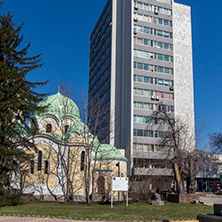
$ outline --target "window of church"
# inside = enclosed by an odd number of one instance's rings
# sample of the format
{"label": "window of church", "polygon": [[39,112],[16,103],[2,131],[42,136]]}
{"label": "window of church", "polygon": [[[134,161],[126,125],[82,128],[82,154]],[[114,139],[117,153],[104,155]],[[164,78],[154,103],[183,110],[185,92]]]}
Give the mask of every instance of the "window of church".
{"label": "window of church", "polygon": [[38,152],[38,157],[37,170],[40,171],[41,171],[42,167],[42,152],[40,149]]}
{"label": "window of church", "polygon": [[80,170],[83,171],[84,171],[85,163],[85,151],[82,151],[81,154],[81,163]]}
{"label": "window of church", "polygon": [[47,160],[45,160],[45,166],[44,173],[47,174],[49,173],[49,161]]}
{"label": "window of church", "polygon": [[52,125],[51,124],[47,124],[46,127],[46,133],[51,133],[52,131]]}
{"label": "window of church", "polygon": [[103,193],[101,194],[105,193],[105,180],[104,176],[99,176],[97,180],[98,193]]}
{"label": "window of church", "polygon": [[68,131],[69,125],[65,125],[64,129],[65,127],[65,135]]}
{"label": "window of church", "polygon": [[31,174],[34,174],[34,160],[31,160],[30,163],[30,168]]}

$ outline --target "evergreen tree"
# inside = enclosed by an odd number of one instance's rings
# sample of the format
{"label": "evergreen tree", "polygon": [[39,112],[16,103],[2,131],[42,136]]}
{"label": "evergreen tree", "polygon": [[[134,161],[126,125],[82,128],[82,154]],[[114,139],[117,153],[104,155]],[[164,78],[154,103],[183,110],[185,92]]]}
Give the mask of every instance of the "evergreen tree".
{"label": "evergreen tree", "polygon": [[0,17],[0,195],[2,190],[9,189],[10,187],[10,177],[11,173],[16,171],[16,164],[24,158],[25,154],[18,147],[20,146],[29,148],[31,144],[27,138],[32,134],[27,123],[36,111],[41,111],[37,105],[43,98],[46,94],[39,94],[34,91],[36,87],[46,84],[46,82],[35,82],[35,83],[27,81],[26,76],[31,71],[42,66],[41,59],[41,54],[31,57],[27,56],[30,43],[25,47],[21,49],[21,45],[24,35],[20,33],[23,24],[16,28],[12,20],[13,16],[8,11],[8,14],[1,14]]}

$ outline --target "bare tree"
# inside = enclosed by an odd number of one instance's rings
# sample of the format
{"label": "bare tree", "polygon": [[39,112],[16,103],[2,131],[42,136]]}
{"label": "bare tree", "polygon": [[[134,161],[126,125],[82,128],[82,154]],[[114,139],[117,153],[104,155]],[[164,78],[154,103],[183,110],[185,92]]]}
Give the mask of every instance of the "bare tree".
{"label": "bare tree", "polygon": [[173,153],[174,158],[171,158],[171,162],[174,175],[177,185],[177,191],[181,194],[185,192],[185,185],[186,183],[187,192],[194,192],[194,179],[195,173],[194,168],[195,146],[195,136],[194,129],[187,125],[187,121],[174,116],[174,113],[169,113],[162,109],[161,103],[159,106],[160,107],[158,111],[154,111],[152,117],[153,121],[158,124],[159,140],[159,147],[168,151],[168,153]]}
{"label": "bare tree", "polygon": [[[85,193],[85,201],[88,203],[94,201],[97,186],[96,181],[96,174],[105,166],[108,170],[115,157],[109,158],[109,153],[116,152],[114,147],[107,145],[105,150],[103,142],[108,142],[111,136],[110,136],[113,130],[110,123],[110,117],[112,114],[110,110],[109,104],[104,102],[104,98],[98,98],[94,99],[88,98],[84,93],[80,93],[75,100],[77,103],[80,111],[80,115],[82,124],[77,126],[77,121],[72,124],[79,129],[83,144],[84,144],[85,153],[84,159],[78,159],[79,163],[84,174],[83,182],[82,187],[84,187]],[[66,96],[74,100],[73,95],[69,87],[64,83],[61,88],[61,93]],[[73,156],[73,160],[76,164],[77,159]],[[67,111],[63,110],[64,114]],[[64,105],[65,110],[66,105]],[[72,128],[69,129],[72,130]]]}
{"label": "bare tree", "polygon": [[[87,161],[84,155],[84,160],[81,160],[81,156],[82,152],[85,155],[87,147],[88,132],[88,127],[79,119],[78,112],[79,112],[78,108],[69,103],[73,100],[73,94],[71,88],[64,83],[61,83],[61,94],[64,96],[61,102],[62,106],[58,107],[58,111],[59,115],[63,117],[61,122],[60,129],[61,134],[59,139],[61,142],[58,146],[57,158],[54,160],[61,163],[61,166],[57,164],[57,172],[63,171],[65,175],[65,180],[60,176],[58,174],[58,179],[59,183],[62,188],[64,196],[67,201],[74,200],[77,193],[85,187],[84,180],[83,182],[82,177],[85,172],[81,167],[81,161],[84,161],[84,165]],[[70,117],[71,113],[76,116],[73,121]],[[81,152],[82,148],[85,150]],[[79,143],[79,146],[75,145]]]}
{"label": "bare tree", "polygon": [[[97,186],[97,180],[96,175],[101,173],[104,166],[109,171],[110,166],[115,157],[110,158],[109,153],[116,153],[116,148],[108,145],[104,149],[104,145],[100,142],[97,136],[105,135],[102,140],[103,142],[108,140],[112,131],[109,120],[110,112],[108,104],[102,103],[102,98],[95,101],[90,101],[90,110],[88,110],[88,101],[82,93],[78,103],[80,110],[81,120],[78,107],[74,104],[73,94],[70,88],[65,84],[61,84],[61,93],[56,95],[56,102],[52,106],[49,104],[44,113],[38,114],[31,124],[32,129],[35,133],[32,144],[36,144],[36,153],[31,153],[32,157],[25,162],[21,163],[20,177],[21,189],[25,188],[26,192],[33,191],[43,199],[45,194],[49,193],[55,200],[59,199],[57,195],[62,195],[66,201],[75,200],[79,196],[83,197],[83,191],[85,191],[85,201],[88,203],[94,200],[95,193],[98,191]],[[35,173],[32,169],[35,164]],[[90,127],[86,126],[88,122]],[[59,182],[55,184],[54,181]]]}
{"label": "bare tree", "polygon": [[84,129],[86,134],[89,136],[86,137],[86,154],[87,154],[84,168],[85,170],[85,189],[86,201],[87,203],[91,202],[95,200],[96,186],[96,174],[105,164],[107,168],[114,159],[107,159],[108,154],[114,150],[115,148],[111,146],[104,151],[102,143],[106,143],[110,140],[112,132],[113,132],[112,125],[110,122],[110,116],[112,116],[112,111],[110,110],[109,103],[105,103],[105,98],[89,98],[86,100],[87,97],[83,94],[79,95],[78,100],[78,104],[80,108],[81,118],[87,127]]}
{"label": "bare tree", "polygon": [[222,151],[222,133],[212,133],[214,134],[210,135],[210,142],[211,148],[214,154],[215,153],[221,153]]}
{"label": "bare tree", "polygon": [[[79,118],[77,107],[70,98],[72,94],[70,89],[63,85],[61,90],[63,95],[59,94],[55,97],[58,101],[58,107],[51,107],[49,104],[44,113],[38,114],[41,116],[36,115],[40,128],[35,130],[36,134],[33,139],[33,142],[36,146],[36,152],[30,160],[21,164],[21,178],[23,178],[22,182],[28,186],[25,181],[28,181],[34,188],[35,192],[40,194],[40,199],[47,191],[56,201],[58,193],[61,195],[61,190],[65,200],[67,201],[74,200],[75,195],[84,187],[84,183],[82,179],[83,172],[81,172],[80,165],[80,153],[81,149],[84,149],[85,145],[84,135],[82,133],[85,126]],[[35,172],[32,172],[32,160],[33,162],[33,170],[35,167]]]}
{"label": "bare tree", "polygon": [[[133,170],[133,174],[130,179],[130,189],[135,199],[146,200],[146,201],[150,200],[153,196],[153,192],[163,192],[169,189],[171,185],[171,175],[172,167],[170,163],[170,159],[174,157],[172,154],[171,150],[152,144],[141,144],[138,137],[134,136],[134,153],[133,166],[134,166]],[[149,129],[155,125],[148,123],[148,127]],[[149,122],[153,122],[151,118]],[[156,134],[152,132],[153,136]]]}

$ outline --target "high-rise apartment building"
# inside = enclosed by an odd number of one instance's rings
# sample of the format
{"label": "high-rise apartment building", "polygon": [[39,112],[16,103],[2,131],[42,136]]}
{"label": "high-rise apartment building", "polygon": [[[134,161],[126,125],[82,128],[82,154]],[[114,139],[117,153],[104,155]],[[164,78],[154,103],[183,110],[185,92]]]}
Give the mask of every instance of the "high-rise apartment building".
{"label": "high-rise apartment building", "polygon": [[[97,132],[100,139],[105,140],[119,148],[125,149],[125,154],[129,161],[128,172],[130,175],[133,173],[138,175],[149,174],[152,163],[161,158],[161,151],[158,150],[158,138],[161,137],[163,132],[158,131],[154,124],[153,130],[148,130],[147,126],[149,118],[154,110],[157,110],[160,104],[168,112],[172,112],[177,116],[187,119],[192,134],[194,131],[194,110],[193,87],[192,48],[191,23],[191,14],[189,6],[176,3],[172,0],[108,0],[96,24],[90,37],[89,91],[89,100],[95,102],[95,106],[105,107],[109,110],[108,115],[108,122]],[[151,172],[153,176],[171,176],[170,171],[165,171],[162,169],[157,169]],[[136,166],[136,159],[148,160],[143,166]],[[92,123],[91,128],[96,127]],[[141,172],[141,168],[146,169]],[[99,123],[102,125],[102,119]]]}

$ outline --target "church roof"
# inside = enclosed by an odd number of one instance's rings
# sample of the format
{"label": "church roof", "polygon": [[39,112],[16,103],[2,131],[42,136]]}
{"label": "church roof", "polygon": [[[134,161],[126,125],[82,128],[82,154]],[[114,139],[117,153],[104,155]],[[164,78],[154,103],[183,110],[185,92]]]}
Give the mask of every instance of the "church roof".
{"label": "church roof", "polygon": [[70,125],[68,129],[68,134],[70,134],[74,132],[75,132],[81,135],[88,134],[89,130],[87,125],[83,123],[84,122],[80,119],[76,119],[75,122]]}
{"label": "church roof", "polygon": [[50,115],[56,117],[59,122],[65,117],[73,117],[74,119],[73,123],[68,127],[68,131],[65,135],[59,134],[51,134],[39,133],[41,134],[50,136],[57,140],[61,142],[68,142],[69,144],[69,139],[71,139],[73,133],[78,133],[79,135],[83,135],[88,136],[89,140],[89,144],[92,148],[93,152],[93,158],[97,158],[97,160],[107,159],[112,160],[117,159],[127,161],[127,160],[116,147],[108,144],[101,144],[97,137],[90,133],[87,125],[83,123],[83,122],[80,118],[80,113],[78,108],[74,101],[59,92],[55,94],[47,97],[37,105],[41,107],[46,107],[43,112],[35,114],[36,119],[39,119],[40,117]]}
{"label": "church roof", "polygon": [[109,144],[101,144],[98,139],[97,137],[93,137],[92,133],[91,135],[90,133],[90,146],[93,146],[93,158],[99,160],[104,159],[108,159],[112,160],[116,159],[123,160],[127,161],[127,160],[123,154],[115,147]]}
{"label": "church roof", "polygon": [[126,161],[127,160],[126,157],[123,156],[119,150],[115,147],[109,144],[101,144],[97,147],[94,147],[94,158],[97,158],[98,160],[102,159],[106,159],[115,160],[115,159],[124,160]]}
{"label": "church roof", "polygon": [[67,116],[73,117],[74,119],[78,118],[76,119],[80,118],[80,115],[79,110],[77,106],[73,100],[63,95],[59,92],[55,94],[47,97],[38,104],[38,106],[42,107],[46,107],[44,111],[40,113],[36,113],[35,117],[38,119],[39,118],[46,115],[51,115],[55,116],[58,120],[61,120],[64,116],[68,117]]}

